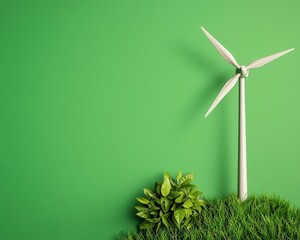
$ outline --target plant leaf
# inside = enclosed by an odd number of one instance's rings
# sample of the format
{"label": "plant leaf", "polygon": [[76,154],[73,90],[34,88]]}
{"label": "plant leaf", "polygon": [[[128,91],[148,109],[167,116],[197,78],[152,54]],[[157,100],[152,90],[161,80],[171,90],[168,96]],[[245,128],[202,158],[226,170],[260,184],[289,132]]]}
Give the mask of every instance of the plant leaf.
{"label": "plant leaf", "polygon": [[146,218],[145,219],[149,217],[149,214],[148,214],[144,212],[140,212],[136,213],[136,215],[142,218]]}
{"label": "plant leaf", "polygon": [[152,210],[159,210],[160,208],[154,205],[153,205],[149,208]]}
{"label": "plant leaf", "polygon": [[161,184],[158,183],[156,187],[156,190],[157,194],[161,194]]}
{"label": "plant leaf", "polygon": [[153,217],[158,217],[158,213],[159,215],[158,211],[152,211],[148,214],[155,216]]}
{"label": "plant leaf", "polygon": [[180,185],[184,185],[188,184],[193,180],[194,176],[194,174],[188,174],[186,175],[180,179],[179,184]]}
{"label": "plant leaf", "polygon": [[154,205],[151,205],[150,209],[153,210],[159,210],[160,208]]}
{"label": "plant leaf", "polygon": [[193,223],[191,221],[187,226],[188,231],[193,225]]}
{"label": "plant leaf", "polygon": [[195,201],[194,199],[194,205],[197,206],[205,206],[205,202],[204,201],[200,199],[196,199]]}
{"label": "plant leaf", "polygon": [[177,183],[175,181],[172,177],[169,178],[171,185],[173,185],[174,187],[178,187]]}
{"label": "plant leaf", "polygon": [[165,172],[164,175],[164,179],[167,178],[171,178],[171,175],[167,172]]}
{"label": "plant leaf", "polygon": [[190,209],[184,209],[185,213],[185,215],[186,219],[190,218],[190,217],[192,214],[192,210]]}
{"label": "plant leaf", "polygon": [[187,228],[187,226],[190,222],[192,218],[190,217],[186,218],[186,219],[183,225],[184,226],[186,226]]}
{"label": "plant leaf", "polygon": [[136,198],[137,200],[138,201],[143,204],[148,204],[149,202],[149,200],[145,198],[141,197],[140,198]]}
{"label": "plant leaf", "polygon": [[193,189],[188,195],[189,198],[194,199],[201,198],[199,197],[203,194],[201,192],[196,190],[197,189]]}
{"label": "plant leaf", "polygon": [[161,216],[162,221],[164,225],[168,228],[170,227],[170,225],[167,219],[170,214],[163,214],[165,215]]}
{"label": "plant leaf", "polygon": [[149,208],[142,206],[136,206],[136,208],[135,206],[136,210],[140,211],[138,212],[143,212],[147,213],[149,210]]}
{"label": "plant leaf", "polygon": [[149,222],[154,223],[158,223],[160,220],[160,218],[147,218],[146,220]]}
{"label": "plant leaf", "polygon": [[165,212],[168,212],[170,208],[172,201],[167,198],[165,198],[164,204]]}
{"label": "plant leaf", "polygon": [[160,209],[159,214],[160,217],[163,216],[164,212],[163,214],[163,210],[162,212]]}
{"label": "plant leaf", "polygon": [[178,184],[180,180],[181,176],[182,178],[182,173],[183,172],[179,171],[176,179],[177,181]]}
{"label": "plant leaf", "polygon": [[174,214],[174,217],[176,221],[177,226],[180,227],[180,225],[183,220],[185,216],[185,212],[184,209],[178,209],[176,210],[175,210],[173,214]]}
{"label": "plant leaf", "polygon": [[182,206],[185,208],[189,208],[193,206],[193,204],[191,200],[189,199],[185,201]]}
{"label": "plant leaf", "polygon": [[139,225],[139,227],[141,230],[146,229],[150,229],[154,227],[156,225],[154,223],[150,223],[150,222],[145,221],[143,222]]}
{"label": "plant leaf", "polygon": [[171,186],[170,182],[169,177],[165,177],[164,181],[161,187],[161,192],[162,196],[166,197],[170,192],[171,188]]}
{"label": "plant leaf", "polygon": [[148,214],[155,216],[156,218],[159,214],[159,212],[157,211],[152,211]]}
{"label": "plant leaf", "polygon": [[174,203],[171,209],[173,211],[175,211],[177,209],[177,205],[178,204]]}
{"label": "plant leaf", "polygon": [[156,233],[157,233],[161,225],[161,220],[157,225],[156,229]]}
{"label": "plant leaf", "polygon": [[156,195],[155,196],[155,192],[154,194],[150,189],[144,189],[144,193],[147,197],[155,199],[158,199]]}
{"label": "plant leaf", "polygon": [[178,196],[175,200],[176,203],[182,203],[183,202],[184,194],[185,193],[181,192],[179,198]]}
{"label": "plant leaf", "polygon": [[178,197],[178,195],[179,197],[181,193],[179,191],[175,191],[171,190],[169,195],[168,196],[169,199],[174,199]]}
{"label": "plant leaf", "polygon": [[196,210],[200,213],[202,209],[201,208],[200,206],[195,206],[195,205],[191,208],[195,210]]}
{"label": "plant leaf", "polygon": [[161,198],[161,209],[162,209],[164,213],[166,213],[165,204],[164,203],[166,198],[162,197]]}

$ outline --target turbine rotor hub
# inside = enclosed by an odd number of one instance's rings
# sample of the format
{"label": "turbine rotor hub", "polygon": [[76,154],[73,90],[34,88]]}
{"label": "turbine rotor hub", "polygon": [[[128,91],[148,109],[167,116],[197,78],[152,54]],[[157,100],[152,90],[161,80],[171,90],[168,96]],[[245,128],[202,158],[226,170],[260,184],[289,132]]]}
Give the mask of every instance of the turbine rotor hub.
{"label": "turbine rotor hub", "polygon": [[240,73],[241,74],[240,78],[247,78],[249,76],[249,72],[247,68],[244,66],[242,66],[238,69],[236,69],[236,73]]}

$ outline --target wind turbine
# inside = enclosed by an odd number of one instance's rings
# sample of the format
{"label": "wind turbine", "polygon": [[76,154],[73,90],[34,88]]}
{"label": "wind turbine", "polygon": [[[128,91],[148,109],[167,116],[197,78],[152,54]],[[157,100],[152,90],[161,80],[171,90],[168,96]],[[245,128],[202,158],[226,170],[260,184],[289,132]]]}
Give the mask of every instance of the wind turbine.
{"label": "wind turbine", "polygon": [[205,116],[206,118],[217,105],[235,85],[239,79],[239,156],[238,189],[238,195],[240,200],[242,201],[246,200],[247,196],[247,173],[246,150],[246,136],[245,101],[245,78],[248,78],[249,70],[253,69],[258,68],[288,53],[294,50],[294,48],[271,55],[267,57],[262,58],[255,61],[246,66],[240,66],[235,59],[231,53],[223,46],[208,32],[202,27],[201,28],[202,30],[211,42],[223,57],[224,59],[235,67],[236,67],[236,74],[232,78],[227,81],[214,101]]}

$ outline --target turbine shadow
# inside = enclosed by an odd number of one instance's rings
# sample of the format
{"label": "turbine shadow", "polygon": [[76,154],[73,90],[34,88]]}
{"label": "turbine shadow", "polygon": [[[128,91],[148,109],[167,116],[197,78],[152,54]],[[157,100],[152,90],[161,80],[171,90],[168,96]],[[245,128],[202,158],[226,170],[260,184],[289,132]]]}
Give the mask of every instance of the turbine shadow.
{"label": "turbine shadow", "polygon": [[[194,97],[192,97],[191,102],[185,111],[184,111],[180,126],[188,125],[189,122],[196,120],[199,115],[204,118],[206,111],[225,83],[231,76],[228,76],[228,73],[218,72],[215,70],[219,67],[211,61],[208,57],[203,54],[204,51],[195,51],[194,47],[182,43],[177,45],[177,53],[187,62],[202,73],[204,72],[209,76],[213,76],[200,80],[208,82],[206,83],[204,88],[198,90]],[[215,160],[217,163],[218,169],[216,169],[216,173],[218,181],[218,187],[217,192],[222,195],[226,195],[230,192],[229,179],[229,151],[228,128],[228,110],[226,105],[223,105],[221,112],[222,116],[218,121],[218,127],[216,139],[217,139],[216,146],[217,152],[215,155]]]}

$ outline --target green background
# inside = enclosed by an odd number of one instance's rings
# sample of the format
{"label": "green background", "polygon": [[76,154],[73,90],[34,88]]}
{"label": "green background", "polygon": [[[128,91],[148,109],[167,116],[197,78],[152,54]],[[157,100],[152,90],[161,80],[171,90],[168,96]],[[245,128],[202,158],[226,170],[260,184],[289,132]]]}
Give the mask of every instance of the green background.
{"label": "green background", "polygon": [[262,68],[252,71],[246,82],[248,169],[249,194],[278,194],[300,207],[299,181],[300,155],[299,139],[300,127],[299,91],[300,83],[298,75],[300,58],[297,49],[300,38],[299,0],[275,1],[204,0],[100,1],[87,0],[77,1],[24,1],[2,0],[0,4],[0,134],[0,239],[11,240],[75,240],[110,239],[138,224],[134,209],[135,197],[142,195],[142,189],[161,179],[164,172],[169,171],[173,176],[179,171],[195,173],[195,182],[207,197],[221,197],[237,191],[238,87],[234,88],[206,120],[204,115],[224,83],[235,73],[233,67],[223,60],[201,31],[199,26],[203,26],[233,53],[240,64],[247,64],[256,59],[293,47],[295,51]]}

